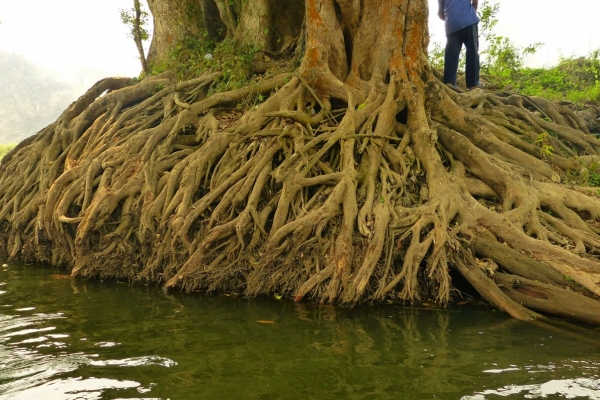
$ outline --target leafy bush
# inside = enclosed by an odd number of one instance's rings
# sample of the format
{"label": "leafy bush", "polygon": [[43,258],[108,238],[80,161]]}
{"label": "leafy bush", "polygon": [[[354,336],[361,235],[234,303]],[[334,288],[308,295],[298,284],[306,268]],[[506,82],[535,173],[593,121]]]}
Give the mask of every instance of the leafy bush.
{"label": "leafy bush", "polygon": [[523,68],[514,83],[514,89],[524,94],[540,96],[553,100],[565,99],[577,103],[582,103],[600,100],[600,50],[595,50],[586,57],[572,58],[563,58],[556,67],[545,69]]}
{"label": "leafy bush", "polygon": [[524,65],[524,60],[526,56],[535,54],[542,45],[541,43],[536,43],[522,48],[517,46],[507,37],[501,36],[495,33],[494,29],[498,22],[497,17],[500,8],[498,3],[491,1],[484,1],[479,13],[481,30],[481,34],[483,37],[486,45],[481,52],[481,74],[493,77],[497,85],[502,86],[510,84],[517,76]]}

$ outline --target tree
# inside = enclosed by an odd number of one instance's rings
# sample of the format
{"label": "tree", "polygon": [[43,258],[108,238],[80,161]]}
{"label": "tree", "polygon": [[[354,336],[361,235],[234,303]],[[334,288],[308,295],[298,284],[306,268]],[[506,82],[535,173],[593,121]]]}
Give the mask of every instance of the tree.
{"label": "tree", "polygon": [[315,0],[297,1],[153,0],[148,3],[156,24],[149,57],[150,65],[161,64],[184,39],[249,41],[270,58],[292,49],[302,56],[299,68],[252,77],[245,87],[224,92],[210,91],[222,72],[212,71],[178,83],[166,72],[137,82],[109,77],[95,85],[46,129],[20,145],[2,161],[0,184],[1,247],[9,256],[69,265],[73,275],[137,279],[192,291],[241,293],[248,296],[279,295],[345,305],[368,301],[417,302],[432,299],[444,305],[452,299],[453,281],[464,278],[490,303],[520,320],[540,319],[542,312],[599,324],[600,266],[598,260],[600,203],[596,189],[585,185],[585,177],[599,159],[600,144],[574,111],[538,98],[476,90],[460,95],[442,85],[427,62],[427,2],[423,0]]}
{"label": "tree", "polygon": [[148,74],[148,68],[145,54],[143,46],[143,42],[147,40],[149,36],[146,29],[148,14],[142,7],[139,0],[134,0],[134,7],[130,10],[120,10],[121,21],[130,28],[130,34],[136,45],[143,73]]}
{"label": "tree", "polygon": [[234,39],[241,45],[251,45],[264,50],[274,51],[291,48],[298,38],[304,17],[304,2],[300,0],[281,1],[273,0],[181,0],[173,1],[149,0],[148,4],[154,20],[154,32],[149,57],[150,63],[159,64],[167,57],[171,48],[191,37],[208,40]]}

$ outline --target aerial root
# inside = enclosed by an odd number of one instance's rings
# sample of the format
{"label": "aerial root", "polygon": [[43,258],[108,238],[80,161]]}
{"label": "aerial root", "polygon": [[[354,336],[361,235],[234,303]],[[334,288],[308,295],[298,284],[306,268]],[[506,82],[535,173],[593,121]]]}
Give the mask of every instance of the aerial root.
{"label": "aerial root", "polygon": [[497,308],[506,312],[513,317],[520,320],[529,320],[538,319],[539,315],[531,311],[519,303],[514,301],[501,290],[495,282],[491,279],[482,271],[473,258],[468,252],[463,252],[452,255],[452,259],[453,263],[461,274],[485,300]]}
{"label": "aerial root", "polygon": [[514,302],[522,305],[532,310],[569,319],[574,319],[596,325],[600,324],[600,305],[598,301],[569,289],[566,289],[516,276],[502,273],[496,273],[492,278],[505,294],[511,298]]}
{"label": "aerial root", "polygon": [[[115,80],[98,83],[54,123],[3,161],[4,174],[0,178],[0,219],[8,236],[1,248],[13,258],[21,255],[71,267],[74,275],[123,277],[163,283],[165,288],[233,292],[251,296],[275,294],[327,303],[353,305],[365,301],[448,302],[453,288],[449,271],[455,267],[488,302],[521,320],[539,318],[538,311],[598,324],[598,320],[576,309],[593,309],[600,275],[595,255],[600,249],[600,202],[592,190],[559,184],[575,171],[585,170],[584,164],[569,157],[586,151],[592,164],[600,151],[599,142],[586,131],[576,115],[537,98],[507,97],[479,91],[454,99],[468,101],[475,110],[460,108],[445,95],[427,97],[430,114],[425,106],[425,88],[411,75],[394,73],[388,86],[372,85],[370,93],[340,92],[336,101],[318,95],[299,75],[287,74],[268,78],[234,91],[207,95],[216,74],[176,84],[164,75],[130,87],[128,81]],[[559,150],[550,157],[539,154],[538,136],[551,130],[557,134],[547,141]],[[555,305],[564,300],[577,305],[560,314]],[[238,108],[239,104],[253,104],[244,114]]]}

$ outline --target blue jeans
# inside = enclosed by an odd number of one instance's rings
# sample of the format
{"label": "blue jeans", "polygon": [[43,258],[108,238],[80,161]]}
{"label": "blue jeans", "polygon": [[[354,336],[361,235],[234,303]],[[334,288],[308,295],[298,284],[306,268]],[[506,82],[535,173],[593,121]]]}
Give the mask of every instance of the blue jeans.
{"label": "blue jeans", "polygon": [[466,46],[466,64],[465,68],[466,82],[467,87],[473,87],[479,85],[479,73],[480,69],[478,45],[478,24],[474,24],[447,35],[447,41],[445,51],[444,76],[444,83],[456,84],[458,67],[461,49],[463,44]]}

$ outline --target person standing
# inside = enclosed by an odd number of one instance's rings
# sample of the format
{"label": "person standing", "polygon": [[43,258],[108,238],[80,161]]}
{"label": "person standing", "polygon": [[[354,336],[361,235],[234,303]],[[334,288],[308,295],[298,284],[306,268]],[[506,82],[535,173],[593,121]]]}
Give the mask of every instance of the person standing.
{"label": "person standing", "polygon": [[479,73],[480,69],[479,56],[478,23],[480,19],[477,15],[478,0],[438,0],[439,4],[438,17],[445,21],[445,28],[447,39],[444,58],[444,83],[455,90],[461,91],[456,83],[460,54],[463,44],[466,46],[466,64],[465,69],[466,85],[468,90],[485,87],[485,84],[479,81]]}

